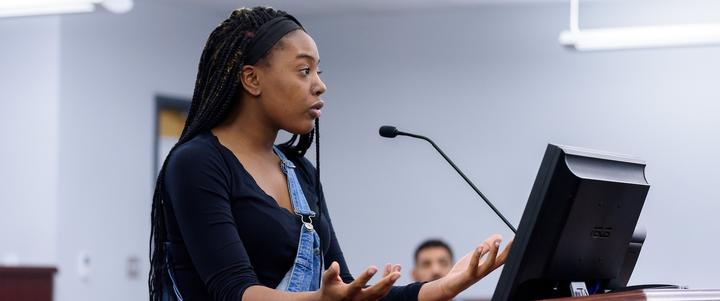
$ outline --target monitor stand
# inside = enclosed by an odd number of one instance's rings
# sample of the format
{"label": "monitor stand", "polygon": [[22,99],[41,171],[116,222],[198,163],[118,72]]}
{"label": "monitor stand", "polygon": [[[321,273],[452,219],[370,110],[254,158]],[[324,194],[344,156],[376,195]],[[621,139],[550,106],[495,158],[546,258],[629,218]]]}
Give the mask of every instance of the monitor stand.
{"label": "monitor stand", "polygon": [[573,297],[589,296],[589,293],[586,286],[585,282],[571,282],[569,286],[570,288],[572,298]]}

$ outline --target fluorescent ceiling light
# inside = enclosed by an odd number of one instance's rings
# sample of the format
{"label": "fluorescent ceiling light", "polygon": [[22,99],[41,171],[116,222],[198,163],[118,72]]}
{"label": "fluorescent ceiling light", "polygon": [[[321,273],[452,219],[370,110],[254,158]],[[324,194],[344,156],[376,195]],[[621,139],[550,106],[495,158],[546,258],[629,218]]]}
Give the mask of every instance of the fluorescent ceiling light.
{"label": "fluorescent ceiling light", "polygon": [[720,24],[711,24],[699,25],[685,25],[642,27],[633,27],[598,29],[589,29],[574,31],[565,31],[561,33],[559,39],[561,44],[573,47],[578,50],[610,50],[688,46],[716,45],[720,44]]}
{"label": "fluorescent ceiling light", "polygon": [[110,11],[117,13],[124,13],[130,11],[133,5],[133,0],[2,0],[0,3],[0,17],[12,17],[55,14],[76,13],[84,13],[94,11],[96,4],[100,4]]}
{"label": "fluorescent ceiling light", "polygon": [[582,51],[607,50],[671,47],[689,46],[720,45],[720,24],[671,25],[639,27],[624,27],[600,29],[579,29],[579,0],[571,0],[570,25],[570,30],[560,32],[559,41],[562,45],[573,47],[577,50]]}

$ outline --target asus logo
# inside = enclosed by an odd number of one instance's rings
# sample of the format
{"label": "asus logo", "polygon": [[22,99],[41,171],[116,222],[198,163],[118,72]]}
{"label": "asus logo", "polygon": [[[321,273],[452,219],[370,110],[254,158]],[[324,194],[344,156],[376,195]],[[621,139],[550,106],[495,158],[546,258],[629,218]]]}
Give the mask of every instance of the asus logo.
{"label": "asus logo", "polygon": [[596,226],[598,227],[594,227],[591,231],[591,237],[596,238],[606,238],[610,237],[611,234],[613,229],[612,227],[608,227]]}

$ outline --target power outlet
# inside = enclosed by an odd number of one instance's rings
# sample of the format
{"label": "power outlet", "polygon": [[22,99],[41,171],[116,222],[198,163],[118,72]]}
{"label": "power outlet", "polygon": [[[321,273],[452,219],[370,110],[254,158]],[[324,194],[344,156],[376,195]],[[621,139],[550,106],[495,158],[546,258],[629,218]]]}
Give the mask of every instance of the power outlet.
{"label": "power outlet", "polygon": [[126,267],[127,275],[128,279],[134,280],[138,279],[140,275],[139,259],[136,255],[132,255],[127,258]]}
{"label": "power outlet", "polygon": [[92,269],[92,264],[91,259],[90,252],[86,250],[83,250],[78,253],[77,262],[77,270],[78,276],[81,281],[85,282],[89,281],[91,275]]}

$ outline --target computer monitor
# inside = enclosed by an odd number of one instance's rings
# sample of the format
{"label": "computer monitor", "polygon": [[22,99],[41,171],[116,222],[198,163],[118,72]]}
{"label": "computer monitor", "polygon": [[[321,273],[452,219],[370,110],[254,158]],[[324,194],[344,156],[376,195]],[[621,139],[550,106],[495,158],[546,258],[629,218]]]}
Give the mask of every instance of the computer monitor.
{"label": "computer monitor", "polygon": [[645,165],[643,161],[622,156],[577,148],[550,144],[548,145],[507,260],[503,269],[492,300],[530,300],[571,296],[579,284],[585,284],[588,293],[603,292],[611,281],[621,276],[621,268],[649,188],[644,171]]}

